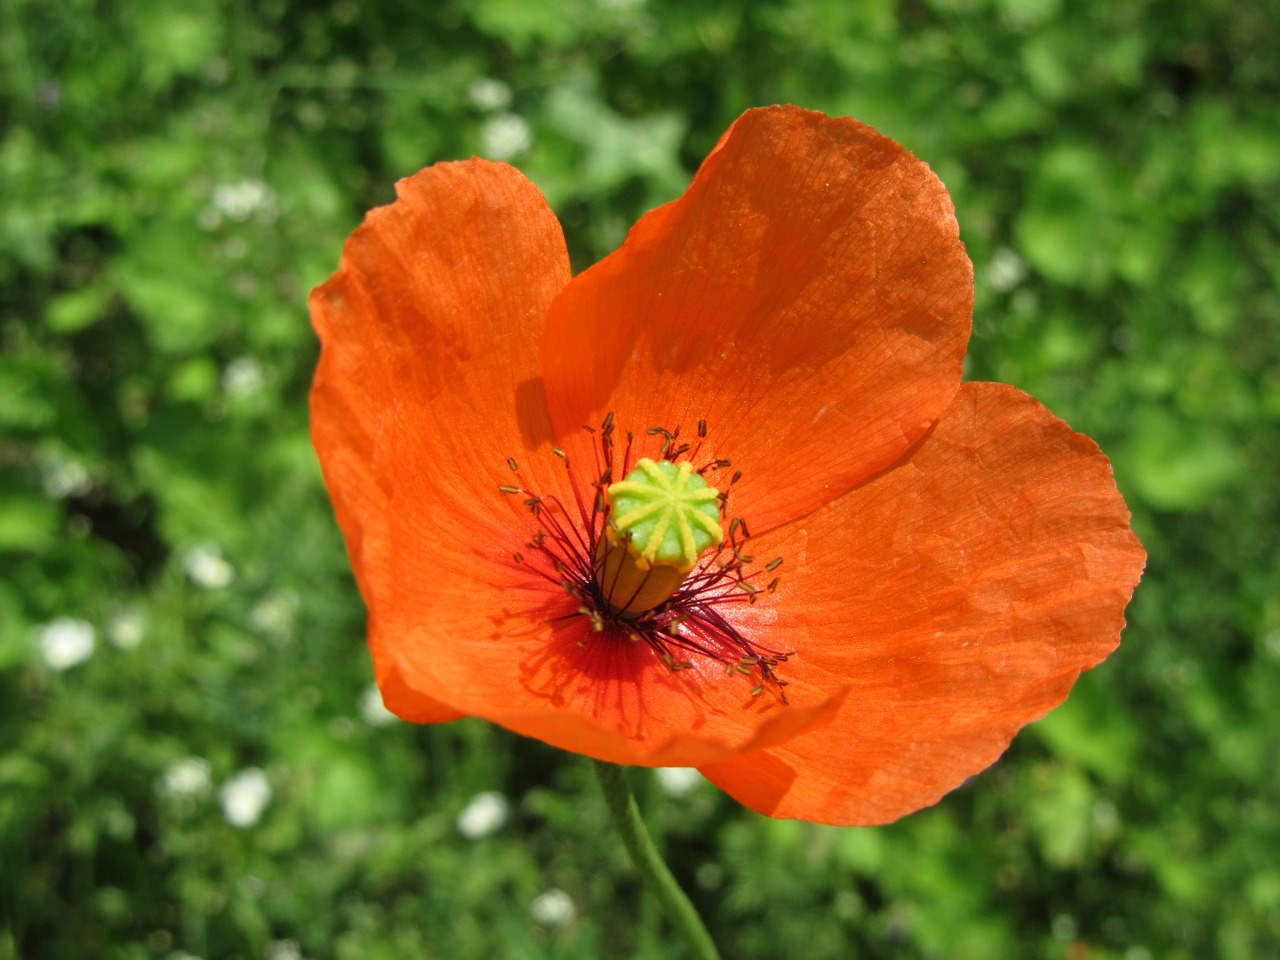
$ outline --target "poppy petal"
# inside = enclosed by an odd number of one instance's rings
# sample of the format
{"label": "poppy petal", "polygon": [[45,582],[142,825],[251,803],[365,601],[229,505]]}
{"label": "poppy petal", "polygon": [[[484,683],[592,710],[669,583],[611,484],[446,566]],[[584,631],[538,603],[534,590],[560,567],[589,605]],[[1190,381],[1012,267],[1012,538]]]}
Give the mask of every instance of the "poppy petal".
{"label": "poppy petal", "polygon": [[404,631],[398,651],[401,669],[408,676],[430,676],[451,703],[523,735],[605,761],[650,766],[698,766],[761,747],[779,744],[832,717],[844,699],[844,687],[817,689],[801,682],[790,687],[805,703],[788,708],[772,697],[752,697],[752,681],[725,674],[720,663],[693,655],[689,668],[672,672],[644,642],[631,642],[623,636],[591,632],[587,618],[575,615],[577,603],[548,597],[545,583],[512,579],[500,589],[482,592],[475,606],[482,615],[469,622],[460,618]]}
{"label": "poppy petal", "polygon": [[734,495],[735,514],[747,517],[757,533],[809,512],[897,460],[944,411],[957,390],[971,323],[973,279],[947,191],[925,163],[866,125],[789,106],[750,110],[726,133],[681,198],[644,216],[618,251],[575,278],[552,306],[546,333],[544,370],[549,406],[563,443],[576,443],[577,428],[612,410],[623,429],[682,426],[688,438],[700,419],[708,422],[710,458],[726,458],[745,474]]}
{"label": "poppy petal", "polygon": [[[498,484],[511,482],[505,459],[517,452],[549,447],[551,431],[540,379],[540,348],[544,318],[550,302],[569,280],[568,258],[559,224],[536,188],[513,167],[477,160],[435,165],[397,184],[398,201],[371,212],[346,243],[339,271],[311,294],[310,309],[323,349],[311,396],[313,438],[369,616],[369,637],[378,677],[389,706],[404,718],[422,721],[452,719],[461,712],[429,694],[417,677],[402,673],[395,659],[401,621],[407,616],[431,622],[432,551],[449,539],[501,542],[503,555],[509,554],[509,525],[516,508],[499,502]],[[409,564],[425,577],[428,597],[421,607],[406,612],[403,603],[423,601],[396,581],[399,570]],[[409,518],[433,531],[424,538]]]}
{"label": "poppy petal", "polygon": [[833,721],[775,748],[750,753],[702,768],[705,775],[745,804],[765,814],[840,824],[881,824],[928,805],[997,759],[1019,729],[1063,701],[1080,672],[1097,664],[1117,646],[1124,612],[1146,561],[1105,457],[1088,438],[1073,432],[1033,399],[1003,384],[966,384],[932,432],[904,461],[822,510],[763,539],[759,549],[784,554],[788,571],[771,601],[808,634],[799,656],[810,682],[851,685],[845,705]]}
{"label": "poppy petal", "polygon": [[[836,711],[844,690],[806,691],[806,706],[793,710],[750,694],[751,686],[705,657],[676,675],[645,644],[593,633],[574,600],[536,571],[536,551],[525,545],[537,527],[521,495],[503,494],[500,485],[520,485],[574,504],[563,465],[550,449],[551,429],[538,375],[542,317],[569,277],[560,227],[533,186],[511,168],[477,161],[435,166],[400,184],[397,203],[373,212],[347,243],[339,271],[313,294],[310,307],[324,347],[312,395],[314,439],[369,613],[369,634],[378,680],[388,707],[406,719],[426,722],[476,714],[567,749],[619,762],[689,766],[784,741]],[[517,562],[514,552],[528,551],[529,562]],[[511,473],[506,458],[517,459],[518,474]]]}
{"label": "poppy petal", "polygon": [[[396,658],[392,654],[379,657],[377,682],[385,705],[393,713],[405,720],[420,724],[450,722],[466,715],[462,712],[433,699],[413,686],[405,677]],[[369,629],[370,636],[375,636],[375,630]]]}

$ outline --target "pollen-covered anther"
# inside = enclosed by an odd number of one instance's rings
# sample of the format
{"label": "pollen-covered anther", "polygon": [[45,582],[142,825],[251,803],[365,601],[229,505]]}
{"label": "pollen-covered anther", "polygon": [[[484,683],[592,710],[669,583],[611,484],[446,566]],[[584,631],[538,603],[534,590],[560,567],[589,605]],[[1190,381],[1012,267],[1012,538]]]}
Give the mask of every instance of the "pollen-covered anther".
{"label": "pollen-covered anther", "polygon": [[597,558],[598,578],[607,604],[620,615],[641,615],[654,609],[670,598],[694,569],[702,553],[723,543],[719,490],[710,486],[689,462],[658,461],[642,458],[624,479],[609,486],[605,495],[610,511],[604,537],[599,541]]}

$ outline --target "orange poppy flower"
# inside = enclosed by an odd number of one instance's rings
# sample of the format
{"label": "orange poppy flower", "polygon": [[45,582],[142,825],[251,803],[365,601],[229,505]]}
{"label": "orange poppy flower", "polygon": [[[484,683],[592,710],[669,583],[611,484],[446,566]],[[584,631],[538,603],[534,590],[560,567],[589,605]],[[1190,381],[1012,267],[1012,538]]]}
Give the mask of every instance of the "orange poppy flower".
{"label": "orange poppy flower", "polygon": [[[340,267],[309,302],[323,350],[312,394],[313,437],[368,612],[368,637],[386,705],[408,721],[435,722],[471,715],[605,762],[692,767],[762,814],[842,824],[882,823],[932,803],[998,757],[1018,730],[1062,701],[1078,675],[1114,650],[1145,559],[1104,455],[1031,398],[1006,385],[960,382],[971,321],[973,278],[946,190],[924,163],[865,125],[786,106],[748,111],[723,137],[681,198],[643,216],[617,252],[573,278],[559,224],[536,188],[511,166],[479,160],[435,165],[399,183],[397,201],[372,212],[347,242]],[[631,610],[612,585],[614,550],[643,578],[661,561],[637,555],[608,490],[643,458],[718,492],[721,545],[707,547],[684,582]]]}

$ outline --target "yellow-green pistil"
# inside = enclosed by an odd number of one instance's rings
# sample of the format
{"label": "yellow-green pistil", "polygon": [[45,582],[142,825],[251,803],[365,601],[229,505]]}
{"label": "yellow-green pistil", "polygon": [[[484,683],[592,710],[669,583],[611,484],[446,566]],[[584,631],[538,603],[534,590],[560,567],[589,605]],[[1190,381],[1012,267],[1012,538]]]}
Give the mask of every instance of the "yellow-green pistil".
{"label": "yellow-green pistil", "polygon": [[607,602],[617,614],[639,616],[659,606],[672,595],[696,565],[698,557],[709,548],[719,546],[723,539],[718,490],[710,486],[687,462],[655,461],[646,458],[638,460],[633,471],[605,491],[611,514],[596,559],[599,584]]}

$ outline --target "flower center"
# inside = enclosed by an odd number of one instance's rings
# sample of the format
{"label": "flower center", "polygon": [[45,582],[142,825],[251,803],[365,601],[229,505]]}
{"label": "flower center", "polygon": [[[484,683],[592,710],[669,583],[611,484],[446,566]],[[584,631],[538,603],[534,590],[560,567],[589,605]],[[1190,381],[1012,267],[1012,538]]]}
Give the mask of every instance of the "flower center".
{"label": "flower center", "polygon": [[[740,632],[730,609],[739,604],[755,604],[760,595],[776,589],[781,556],[761,566],[745,550],[750,534],[742,518],[726,518],[728,496],[742,474],[735,472],[724,491],[710,485],[702,474],[732,466],[728,459],[713,459],[696,468],[707,428],[700,420],[695,443],[679,442],[680,430],[651,427],[647,434],[663,436],[660,459],[631,459],[635,436],[628,431],[620,451],[616,446],[613,414],[609,414],[598,429],[585,428],[597,441],[595,480],[584,484],[562,449],[552,451],[565,463],[573,498],[570,503],[529,491],[522,483],[500,485],[502,493],[522,496],[536,527],[524,547],[532,553],[514,552],[512,558],[573,599],[576,608],[549,618],[549,624],[583,617],[590,626],[579,647],[598,634],[602,642],[644,643],[674,672],[693,667],[692,656],[718,661],[725,675],[752,678],[754,698],[771,688],[783,704],[787,704],[786,682],[775,669],[795,653],[764,646]],[[518,462],[507,460],[516,480],[521,480]]]}
{"label": "flower center", "polygon": [[678,463],[641,458],[626,479],[608,486],[605,497],[610,512],[603,536],[597,544],[596,571],[605,601],[619,616],[638,616],[654,609],[671,597],[693,570],[701,553],[723,542],[719,504],[721,492],[710,486],[688,461]]}

